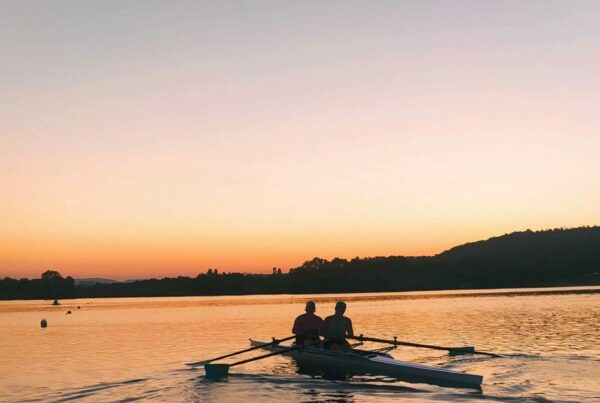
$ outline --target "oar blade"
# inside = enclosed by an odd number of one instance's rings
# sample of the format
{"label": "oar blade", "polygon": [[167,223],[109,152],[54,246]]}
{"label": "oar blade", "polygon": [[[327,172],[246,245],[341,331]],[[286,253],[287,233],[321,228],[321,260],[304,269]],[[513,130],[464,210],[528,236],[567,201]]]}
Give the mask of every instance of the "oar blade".
{"label": "oar blade", "polygon": [[223,379],[228,377],[228,372],[230,365],[228,364],[214,364],[208,363],[204,365],[205,371],[205,376],[207,379],[216,380]]}

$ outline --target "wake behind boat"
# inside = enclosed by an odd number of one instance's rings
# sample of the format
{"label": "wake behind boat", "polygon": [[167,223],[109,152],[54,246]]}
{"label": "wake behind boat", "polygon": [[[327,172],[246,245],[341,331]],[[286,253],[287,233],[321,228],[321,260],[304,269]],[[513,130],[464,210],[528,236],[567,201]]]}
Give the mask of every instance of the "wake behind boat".
{"label": "wake behind boat", "polygon": [[359,373],[373,375],[381,375],[396,378],[407,382],[432,384],[442,386],[472,388],[479,389],[483,380],[481,375],[470,374],[436,367],[396,360],[388,354],[367,351],[355,350],[351,352],[328,350],[318,347],[303,347],[262,342],[251,339],[251,345],[276,353],[292,357],[300,365],[308,365],[312,367],[341,369],[351,373]]}

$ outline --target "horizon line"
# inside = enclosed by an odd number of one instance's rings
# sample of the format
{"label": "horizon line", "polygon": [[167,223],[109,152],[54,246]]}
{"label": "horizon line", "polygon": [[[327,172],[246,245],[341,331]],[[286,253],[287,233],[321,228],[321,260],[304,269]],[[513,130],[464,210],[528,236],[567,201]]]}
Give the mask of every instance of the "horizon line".
{"label": "horizon line", "polygon": [[[346,258],[334,257],[330,260],[316,256],[311,259],[306,260],[298,266],[292,267],[285,269],[275,266],[271,269],[281,269],[282,274],[289,274],[290,270],[300,267],[306,262],[310,261],[317,258],[330,261],[336,259],[350,261],[354,259],[364,259],[382,257],[400,257],[411,258],[434,257],[459,247],[475,243],[488,241],[492,239],[519,233],[523,233],[530,232],[534,233],[556,231],[564,231],[588,228],[598,228],[600,225],[584,225],[573,227],[557,227],[534,230],[529,228],[524,230],[517,230],[499,235],[492,236],[488,238],[463,243],[444,250],[435,254],[427,255],[391,255],[383,256],[379,255],[371,256],[355,256],[351,258]],[[191,277],[190,275],[180,275],[165,276],[161,277],[157,276],[118,279],[101,276],[89,276],[78,278],[67,275],[64,277],[71,277],[75,280],[98,279],[108,280],[121,283],[156,279],[161,279],[183,277]],[[236,274],[261,275],[269,275],[268,270],[261,272],[225,271],[220,272],[223,274]],[[209,270],[213,270],[221,271],[215,267],[207,267],[204,271],[200,271],[195,275],[205,274]],[[35,277],[21,277],[18,279],[30,279],[28,280],[38,279]],[[60,269],[54,268],[48,268],[41,273],[47,270],[57,270],[60,274]],[[8,275],[1,278],[12,278]]]}

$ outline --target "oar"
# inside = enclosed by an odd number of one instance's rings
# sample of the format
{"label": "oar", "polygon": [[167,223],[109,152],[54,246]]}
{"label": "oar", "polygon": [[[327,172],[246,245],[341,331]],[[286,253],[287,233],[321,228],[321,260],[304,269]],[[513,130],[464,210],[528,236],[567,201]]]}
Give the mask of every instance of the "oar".
{"label": "oar", "polygon": [[240,361],[230,364],[218,364],[206,363],[204,366],[207,379],[218,379],[227,377],[229,368],[235,366],[255,361],[274,356],[286,353],[290,351],[302,349],[304,346],[292,346],[294,347],[285,348],[281,350],[274,352],[251,358]]}
{"label": "oar", "polygon": [[194,366],[199,366],[204,365],[208,363],[230,357],[247,352],[259,349],[265,347],[278,344],[281,342],[289,340],[295,338],[295,334],[294,336],[290,336],[285,338],[279,339],[274,339],[270,342],[259,345],[242,350],[221,356],[212,359],[195,362],[191,363],[187,363],[186,365],[196,367]]}
{"label": "oar", "polygon": [[348,338],[355,339],[361,341],[366,341],[384,343],[395,345],[395,346],[400,345],[421,348],[425,348],[439,350],[443,350],[448,351],[451,355],[468,354],[477,354],[495,357],[502,357],[496,354],[486,352],[476,351],[474,347],[470,346],[460,347],[447,347],[424,344],[421,344],[409,342],[398,341],[396,337],[394,337],[394,340],[390,340],[375,338],[361,336],[353,336]]}

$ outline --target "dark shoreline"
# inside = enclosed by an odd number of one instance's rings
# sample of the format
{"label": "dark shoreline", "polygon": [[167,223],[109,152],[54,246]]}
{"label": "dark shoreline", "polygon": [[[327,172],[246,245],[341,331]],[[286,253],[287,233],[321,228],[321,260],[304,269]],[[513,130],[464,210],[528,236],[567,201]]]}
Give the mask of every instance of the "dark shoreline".
{"label": "dark shoreline", "polygon": [[[316,301],[322,301],[338,296],[345,296],[346,301],[368,300],[374,297],[380,300],[401,300],[459,298],[498,297],[509,297],[555,295],[571,295],[600,294],[600,288],[585,288],[589,287],[600,287],[600,283],[583,285],[544,286],[536,287],[501,288],[489,288],[429,290],[378,291],[351,292],[321,293],[277,293],[243,294],[197,295],[171,295],[149,296],[121,296],[81,297],[77,296],[61,299],[65,301],[80,299],[97,299],[142,298],[178,298],[201,297],[271,297],[288,296],[292,298],[305,296]],[[0,299],[0,302],[21,301],[54,301],[51,299]],[[506,290],[495,292],[493,290]],[[571,289],[576,287],[581,289]]]}

